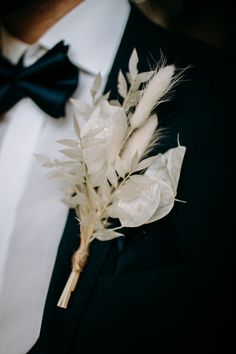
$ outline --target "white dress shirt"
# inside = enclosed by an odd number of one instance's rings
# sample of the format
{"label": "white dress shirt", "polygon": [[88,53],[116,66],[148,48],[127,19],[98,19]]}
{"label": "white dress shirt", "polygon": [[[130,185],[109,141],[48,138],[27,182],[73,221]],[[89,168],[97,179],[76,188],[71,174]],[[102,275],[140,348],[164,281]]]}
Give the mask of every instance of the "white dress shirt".
{"label": "white dress shirt", "polygon": [[[68,209],[61,201],[60,180],[46,178],[47,171],[41,167],[34,155],[36,153],[45,154],[53,158],[59,157],[57,140],[69,138],[74,135],[71,119],[72,113],[71,104],[67,104],[66,113],[66,118],[55,119],[47,117],[28,97],[19,102],[0,119],[0,354],[25,354],[37,340],[40,329],[44,306],[58,247],[67,219]],[[12,62],[17,63],[20,57],[24,54],[24,66],[30,65],[62,39],[70,45],[69,56],[72,62],[80,68],[79,86],[73,96],[88,101],[90,96],[90,89],[96,74],[101,73],[104,80],[104,87],[128,19],[130,8],[127,0],[86,0],[79,5],[59,21],[42,36],[35,44],[30,46],[2,31],[1,42],[2,54]]]}

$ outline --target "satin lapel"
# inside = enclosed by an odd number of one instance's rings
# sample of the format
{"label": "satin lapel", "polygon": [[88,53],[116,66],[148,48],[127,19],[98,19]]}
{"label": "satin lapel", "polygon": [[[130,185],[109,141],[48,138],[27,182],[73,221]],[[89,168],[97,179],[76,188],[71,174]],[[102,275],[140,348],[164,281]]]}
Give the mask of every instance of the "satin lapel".
{"label": "satin lapel", "polygon": [[[56,304],[68,278],[71,268],[71,257],[73,253],[79,246],[79,229],[76,221],[74,212],[70,211],[64,233],[59,248],[46,302],[42,327],[40,338],[33,349],[29,353],[51,354],[56,352],[57,354],[68,353],[72,338],[75,332],[87,303],[89,299],[97,278],[106,260],[113,241],[103,242],[95,240],[91,244],[89,260],[76,288],[70,300],[69,306],[66,310],[58,308]],[[140,36],[137,42],[137,30],[139,26],[146,25],[147,22],[142,14],[132,6],[130,17],[108,80],[105,92],[111,90],[111,98],[117,98],[117,77],[120,69],[127,71],[128,67],[128,60],[132,51],[135,47],[140,46],[139,54],[142,49]]]}

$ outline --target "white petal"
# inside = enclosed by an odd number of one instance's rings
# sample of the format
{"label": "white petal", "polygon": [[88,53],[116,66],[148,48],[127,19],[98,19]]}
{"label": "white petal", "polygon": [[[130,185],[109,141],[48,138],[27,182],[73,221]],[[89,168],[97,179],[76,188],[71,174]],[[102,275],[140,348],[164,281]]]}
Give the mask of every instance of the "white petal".
{"label": "white petal", "polygon": [[158,154],[149,167],[145,172],[144,175],[154,178],[157,180],[162,181],[160,180],[166,181],[170,183],[170,179],[169,174],[167,167],[167,160],[164,154]]}
{"label": "white petal", "polygon": [[168,151],[167,154],[167,160],[168,158],[167,166],[172,183],[175,193],[176,193],[179,180],[180,176],[181,169],[185,153],[186,149],[184,146],[181,146],[177,147]]}
{"label": "white petal", "polygon": [[128,180],[120,190],[114,202],[108,209],[108,215],[115,218],[119,218],[122,226],[127,227],[136,227],[146,223],[152,216],[157,208],[160,201],[160,188],[158,182],[150,178],[143,176],[138,176],[133,180]]}
{"label": "white petal", "polygon": [[161,195],[160,196],[160,202],[155,212],[152,216],[147,222],[148,223],[150,223],[158,220],[162,218],[168,214],[170,212],[174,205],[175,195],[173,190],[171,186],[164,182],[160,182]]}
{"label": "white petal", "polygon": [[95,109],[90,118],[83,126],[81,133],[85,159],[89,169],[90,173],[94,173],[100,169],[105,163],[113,164],[120,151],[124,137],[126,133],[127,125],[126,118],[122,108],[113,106],[106,101],[104,101],[97,107]]}
{"label": "white petal", "polygon": [[113,230],[105,229],[97,231],[93,235],[93,237],[101,241],[107,241],[121,236],[125,236],[121,233],[119,233]]}
{"label": "white petal", "polygon": [[164,181],[170,185],[176,195],[177,187],[178,183],[183,160],[186,148],[182,146],[180,146],[169,150],[163,154],[159,154],[148,169],[146,170],[145,175],[151,177],[155,178],[155,179]]}

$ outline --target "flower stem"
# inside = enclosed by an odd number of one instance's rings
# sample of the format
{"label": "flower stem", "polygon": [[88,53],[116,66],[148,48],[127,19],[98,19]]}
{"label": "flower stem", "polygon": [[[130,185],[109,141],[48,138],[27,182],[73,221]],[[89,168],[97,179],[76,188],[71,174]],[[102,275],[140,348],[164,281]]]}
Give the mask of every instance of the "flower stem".
{"label": "flower stem", "polygon": [[72,269],[69,277],[63,291],[59,300],[57,304],[58,307],[66,309],[67,307],[72,293],[75,289],[81,273],[86,265],[89,254],[89,243],[90,237],[86,237],[88,236],[87,234],[84,238],[81,233],[81,242],[79,247],[77,251],[73,254],[72,261]]}

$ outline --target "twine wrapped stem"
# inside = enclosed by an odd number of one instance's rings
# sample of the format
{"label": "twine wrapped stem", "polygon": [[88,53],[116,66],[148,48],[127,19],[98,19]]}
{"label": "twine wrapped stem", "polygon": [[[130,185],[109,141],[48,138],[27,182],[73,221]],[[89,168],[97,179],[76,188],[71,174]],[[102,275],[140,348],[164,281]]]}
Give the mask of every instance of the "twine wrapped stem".
{"label": "twine wrapped stem", "polygon": [[72,269],[69,277],[63,291],[59,300],[57,304],[58,307],[66,309],[72,293],[75,289],[81,273],[86,265],[89,254],[89,241],[87,237],[82,237],[82,234],[81,237],[81,243],[79,249],[73,254],[72,259]]}

